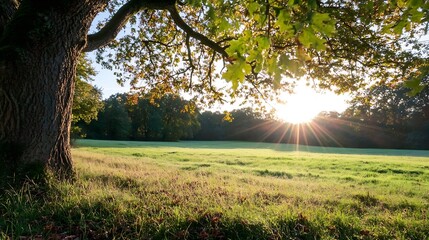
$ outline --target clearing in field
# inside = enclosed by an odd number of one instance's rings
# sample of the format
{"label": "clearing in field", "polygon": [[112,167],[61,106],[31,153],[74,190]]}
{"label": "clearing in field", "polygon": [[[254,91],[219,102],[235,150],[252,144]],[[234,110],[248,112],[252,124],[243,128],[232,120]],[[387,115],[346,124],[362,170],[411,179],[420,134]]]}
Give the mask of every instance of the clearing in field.
{"label": "clearing in field", "polygon": [[50,195],[43,201],[26,204],[31,195],[31,190],[9,193],[0,209],[9,220],[0,220],[0,235],[29,236],[40,233],[44,236],[67,234],[93,239],[113,238],[140,239],[395,239],[429,239],[429,151],[379,150],[373,149],[343,149],[300,146],[299,152],[294,145],[239,142],[129,142],[80,140],[73,152],[79,178],[75,184],[53,184]]}

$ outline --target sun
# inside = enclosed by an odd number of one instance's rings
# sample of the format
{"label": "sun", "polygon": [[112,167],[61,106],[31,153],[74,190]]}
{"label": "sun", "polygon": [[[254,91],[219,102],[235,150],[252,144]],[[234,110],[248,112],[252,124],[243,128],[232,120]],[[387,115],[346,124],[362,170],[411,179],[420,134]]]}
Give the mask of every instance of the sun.
{"label": "sun", "polygon": [[314,99],[310,96],[295,95],[289,99],[286,104],[280,104],[276,107],[277,117],[286,122],[295,124],[302,123],[307,123],[312,121],[317,115],[320,112],[318,108],[315,108],[315,104]]}
{"label": "sun", "polygon": [[281,108],[284,108],[277,113],[277,114],[280,119],[286,122],[294,124],[305,123],[311,122],[316,116],[318,114],[304,109],[296,105],[294,106],[290,106],[286,105]]}
{"label": "sun", "polygon": [[285,122],[296,124],[304,123],[308,123],[312,121],[320,112],[325,111],[341,111],[345,109],[345,98],[334,94],[329,92],[322,93],[318,92],[304,84],[298,84],[295,89],[294,94],[290,95],[285,94],[281,96],[283,103],[276,104],[275,108],[277,117]]}

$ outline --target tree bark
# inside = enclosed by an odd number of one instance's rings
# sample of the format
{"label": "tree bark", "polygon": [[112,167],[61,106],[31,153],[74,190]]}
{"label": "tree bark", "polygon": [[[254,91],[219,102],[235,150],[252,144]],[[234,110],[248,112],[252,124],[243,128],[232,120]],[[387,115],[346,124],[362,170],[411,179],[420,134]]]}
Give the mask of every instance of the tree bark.
{"label": "tree bark", "polygon": [[0,4],[0,37],[1,37],[3,32],[6,25],[10,20],[15,13],[19,5],[19,1],[17,0],[2,0],[2,1]]}
{"label": "tree bark", "polygon": [[5,26],[0,43],[0,164],[1,180],[10,182],[10,178],[4,177],[12,177],[19,181],[23,176],[33,179],[44,175],[48,169],[59,179],[71,179],[74,175],[69,140],[69,132],[71,120],[71,111],[74,88],[74,79],[78,57],[85,46],[87,34],[92,21],[96,14],[104,8],[106,1],[102,0],[37,1],[29,0],[24,0],[12,18]]}

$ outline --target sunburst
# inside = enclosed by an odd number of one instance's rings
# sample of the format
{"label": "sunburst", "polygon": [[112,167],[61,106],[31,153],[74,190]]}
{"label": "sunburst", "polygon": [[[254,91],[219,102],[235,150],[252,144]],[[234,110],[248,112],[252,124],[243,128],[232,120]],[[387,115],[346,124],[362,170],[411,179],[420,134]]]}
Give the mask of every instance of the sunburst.
{"label": "sunburst", "polygon": [[346,107],[345,99],[349,96],[338,96],[331,92],[320,93],[300,82],[295,89],[294,94],[290,95],[283,95],[282,97],[285,103],[280,103],[275,106],[276,114],[279,119],[285,122],[296,124],[301,123],[309,123],[322,111],[344,111]]}

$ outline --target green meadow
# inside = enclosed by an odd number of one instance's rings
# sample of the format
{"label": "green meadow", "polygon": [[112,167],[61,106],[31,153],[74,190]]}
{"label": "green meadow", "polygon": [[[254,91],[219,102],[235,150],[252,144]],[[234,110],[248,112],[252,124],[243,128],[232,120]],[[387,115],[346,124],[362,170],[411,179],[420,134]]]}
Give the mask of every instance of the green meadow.
{"label": "green meadow", "polygon": [[134,142],[79,140],[73,150],[77,178],[74,183],[60,183],[49,179],[49,186],[39,190],[37,185],[30,183],[18,190],[10,190],[0,198],[0,239],[216,239],[429,239],[429,151],[362,149],[326,148],[264,143],[234,142]]}

